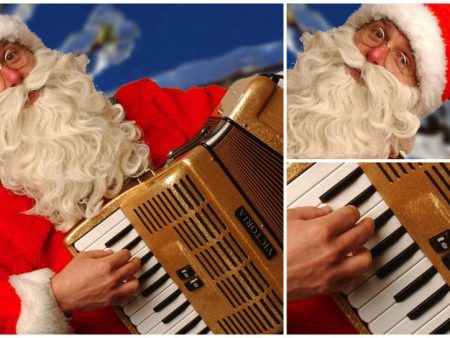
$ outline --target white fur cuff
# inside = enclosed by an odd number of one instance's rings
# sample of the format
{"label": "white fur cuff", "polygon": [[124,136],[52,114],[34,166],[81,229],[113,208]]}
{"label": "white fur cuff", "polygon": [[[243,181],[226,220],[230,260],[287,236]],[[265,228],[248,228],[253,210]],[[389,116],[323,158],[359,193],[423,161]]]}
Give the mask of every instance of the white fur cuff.
{"label": "white fur cuff", "polygon": [[53,334],[70,333],[73,331],[67,319],[59,307],[54,297],[49,280],[54,276],[54,272],[49,269],[42,269],[23,274],[10,276],[9,281],[17,293],[21,301],[21,312],[16,327],[17,334]]}

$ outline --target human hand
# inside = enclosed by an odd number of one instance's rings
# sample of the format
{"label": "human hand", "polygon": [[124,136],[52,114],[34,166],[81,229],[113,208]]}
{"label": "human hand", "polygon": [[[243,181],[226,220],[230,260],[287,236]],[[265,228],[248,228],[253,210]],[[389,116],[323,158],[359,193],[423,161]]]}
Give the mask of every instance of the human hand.
{"label": "human hand", "polygon": [[132,254],[127,250],[121,250],[115,253],[110,250],[105,251],[99,250],[80,252],[62,271],[55,275],[51,281],[51,286],[56,300],[62,311],[66,313],[71,313],[77,311],[87,311],[110,306],[116,305],[133,295],[139,289],[139,282],[133,275],[141,266],[140,258],[136,257],[130,260]]}
{"label": "human hand", "polygon": [[288,239],[287,244],[287,291],[288,301],[341,291],[356,282],[360,276],[369,270],[372,261],[370,252],[363,247],[374,231],[374,221],[370,218],[365,218],[356,224],[360,216],[358,209],[353,206],[346,206],[333,212],[330,207],[319,208],[311,207],[304,207],[289,209],[287,213]]}

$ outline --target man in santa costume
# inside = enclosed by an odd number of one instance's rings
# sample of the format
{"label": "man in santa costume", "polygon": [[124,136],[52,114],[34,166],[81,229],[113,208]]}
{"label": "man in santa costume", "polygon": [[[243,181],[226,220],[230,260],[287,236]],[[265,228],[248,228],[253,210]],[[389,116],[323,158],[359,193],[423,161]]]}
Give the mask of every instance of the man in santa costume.
{"label": "man in santa costume", "polygon": [[118,104],[113,104],[101,93],[95,90],[92,80],[86,73],[87,57],[63,54],[45,47],[41,40],[22,23],[8,16],[0,16],[0,177],[2,185],[0,189],[0,333],[129,333],[111,307],[132,296],[139,286],[133,275],[140,267],[139,259],[131,259],[129,251],[94,251],[77,255],[74,260],[63,244],[64,236],[80,220],[94,216],[99,212],[104,201],[117,195],[128,178],[140,176],[147,168],[155,168],[163,163],[169,151],[184,144],[198,132],[224,95],[225,90],[216,86],[186,90],[163,89],[147,78],[121,87],[114,96]]}
{"label": "man in santa costume", "polygon": [[[343,157],[352,155],[347,149],[356,149],[356,156],[378,155],[378,146],[386,150],[384,156],[395,156],[407,140],[414,135],[420,118],[433,111],[450,96],[450,84],[447,80],[447,70],[450,53],[450,32],[448,21],[450,14],[450,5],[436,4],[364,4],[354,13],[343,27],[328,34],[319,33],[314,44],[322,45],[334,39],[333,35],[342,31],[353,32],[353,37],[364,38],[364,44],[358,45],[357,40],[343,41],[349,47],[355,48],[353,41],[361,48],[347,60],[344,51],[329,46],[320,49],[331,57],[340,54],[347,61],[335,70],[342,73],[342,79],[337,79],[334,73],[319,75],[318,79],[331,79],[344,82],[351,90],[362,91],[360,95],[369,102],[371,110],[354,110],[353,107],[360,107],[364,103],[347,96],[348,102],[344,102],[344,94],[333,94],[333,90],[340,91],[341,82],[335,82],[331,85],[312,83],[309,94],[305,94],[307,79],[302,80],[296,72],[288,74],[288,125],[291,133],[311,138],[310,143],[298,144],[299,149],[313,156],[338,154]],[[287,291],[288,299],[287,327],[289,333],[318,334],[347,334],[357,332],[328,294],[344,290],[370,268],[370,254],[363,246],[373,231],[373,222],[367,219],[359,220],[360,215],[356,208],[349,206],[333,211],[328,207],[316,208],[306,206],[288,210],[287,275]],[[392,50],[399,47],[395,44],[404,41],[405,37],[411,49],[400,49],[396,56],[408,55],[408,63],[402,58],[405,68],[410,63],[416,67],[405,72],[390,73],[396,68],[391,63],[387,69],[387,57],[392,58]],[[294,105],[305,107],[308,102],[319,101],[323,100],[311,114],[317,114],[316,127],[308,124],[305,111],[294,112]],[[312,73],[321,59],[316,55],[316,60],[298,61],[299,70],[309,68]],[[342,99],[343,115],[334,117],[329,109],[338,99]],[[378,100],[378,95],[396,95],[395,101],[402,104],[391,110],[385,98]],[[408,112],[408,97],[417,99],[412,108]],[[293,128],[293,123],[303,124],[302,130]],[[391,124],[392,130],[385,133],[385,124]],[[292,88],[298,84],[301,91],[296,93]],[[329,129],[335,122],[337,127],[336,132]],[[372,97],[370,85],[377,90]],[[375,107],[380,107],[379,115],[375,115]],[[349,125],[340,125],[340,117]],[[290,138],[290,149],[295,149]],[[375,118],[374,126],[368,121]],[[346,245],[340,245],[346,237]],[[370,148],[375,152],[364,152]],[[313,153],[314,149],[324,153]],[[380,77],[375,75],[376,70],[380,73]],[[368,27],[371,34],[366,35]]]}
{"label": "man in santa costume", "polygon": [[306,52],[300,54],[293,69],[288,72],[287,93],[288,158],[394,158],[411,151],[421,119],[436,110],[450,96],[450,86],[447,80],[447,57],[450,32],[446,23],[450,10],[450,5],[393,4],[367,4],[360,7],[342,27],[312,35],[306,32],[302,38]]}

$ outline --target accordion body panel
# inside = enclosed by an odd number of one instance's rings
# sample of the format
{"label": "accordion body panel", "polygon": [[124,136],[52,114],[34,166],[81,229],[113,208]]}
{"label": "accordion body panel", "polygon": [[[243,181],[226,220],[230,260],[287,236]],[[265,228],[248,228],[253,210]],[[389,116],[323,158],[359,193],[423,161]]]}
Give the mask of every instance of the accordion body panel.
{"label": "accordion body panel", "polygon": [[[113,217],[116,210],[120,209],[167,273],[213,333],[280,333],[283,328],[283,235],[282,227],[283,203],[283,176],[282,135],[274,135],[276,128],[263,121],[282,119],[282,90],[266,77],[259,76],[254,78],[243,80],[229,89],[213,118],[221,121],[212,123],[216,130],[198,142],[184,157],[177,159],[140,184],[129,189],[106,205],[99,215],[84,222],[67,237],[66,243],[73,254],[78,253],[77,244],[89,236],[89,232],[106,219]],[[119,307],[118,314],[133,333],[138,331]],[[188,266],[193,270],[194,278],[184,279],[178,272]],[[194,279],[197,284],[191,291],[190,284]]]}

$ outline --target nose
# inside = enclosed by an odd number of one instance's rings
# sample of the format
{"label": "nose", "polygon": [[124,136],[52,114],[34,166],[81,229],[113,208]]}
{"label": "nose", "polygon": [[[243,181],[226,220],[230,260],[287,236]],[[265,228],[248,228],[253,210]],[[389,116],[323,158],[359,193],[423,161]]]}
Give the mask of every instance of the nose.
{"label": "nose", "polygon": [[22,83],[23,79],[22,75],[18,70],[14,70],[4,66],[0,71],[0,76],[2,77],[4,84],[4,89],[5,89],[16,86]]}
{"label": "nose", "polygon": [[386,57],[389,52],[389,50],[388,46],[384,43],[380,45],[381,46],[371,48],[367,51],[367,55],[366,56],[367,60],[373,64],[380,65],[384,65],[384,62]]}

